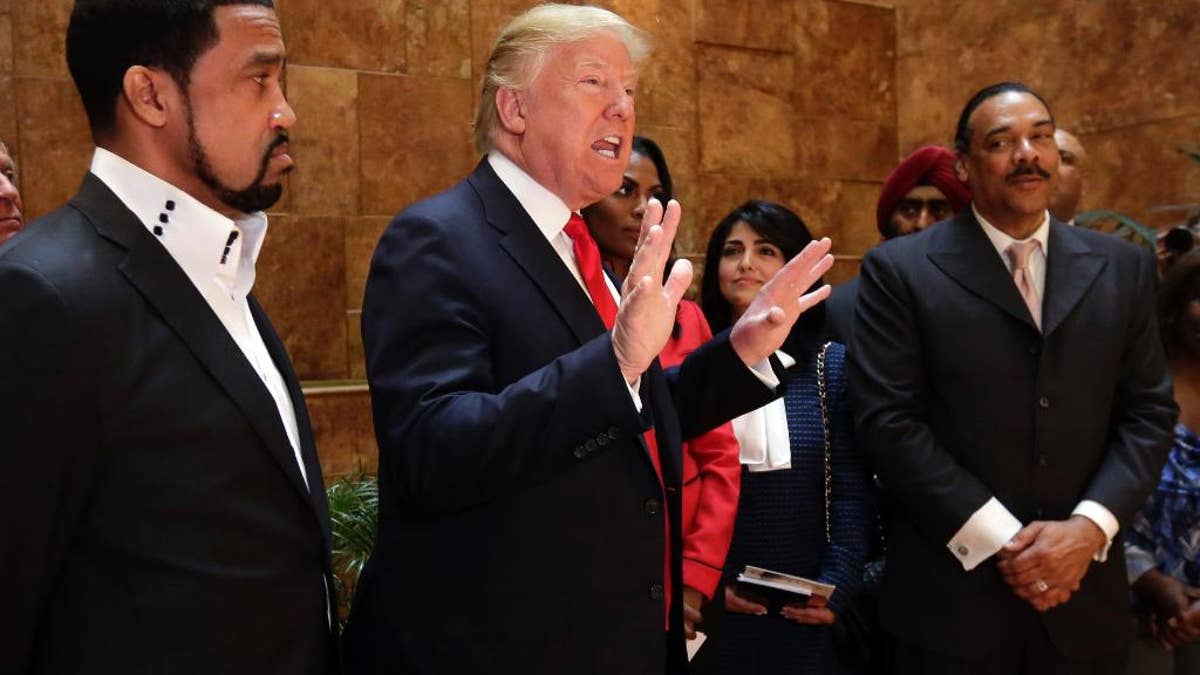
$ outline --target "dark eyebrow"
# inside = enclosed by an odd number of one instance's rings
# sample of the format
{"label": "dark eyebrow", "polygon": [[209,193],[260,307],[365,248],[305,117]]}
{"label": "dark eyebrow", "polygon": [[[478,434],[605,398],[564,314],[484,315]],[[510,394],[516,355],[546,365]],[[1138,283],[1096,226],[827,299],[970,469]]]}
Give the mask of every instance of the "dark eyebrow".
{"label": "dark eyebrow", "polygon": [[251,57],[248,66],[269,65],[282,65],[286,59],[282,52],[274,51],[255,51]]}
{"label": "dark eyebrow", "polygon": [[988,131],[985,135],[985,138],[989,138],[996,135],[1000,134],[1005,133],[1011,130],[1011,127],[1007,126],[1001,126]]}

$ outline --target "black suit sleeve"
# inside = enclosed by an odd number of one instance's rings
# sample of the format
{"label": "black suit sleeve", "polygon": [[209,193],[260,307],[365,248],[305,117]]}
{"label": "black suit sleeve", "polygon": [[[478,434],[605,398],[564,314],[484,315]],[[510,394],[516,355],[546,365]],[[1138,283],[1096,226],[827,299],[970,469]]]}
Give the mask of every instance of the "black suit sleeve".
{"label": "black suit sleeve", "polygon": [[627,442],[644,428],[617,364],[608,333],[600,335],[512,383],[497,382],[493,373],[492,323],[513,318],[480,298],[479,279],[470,279],[474,267],[440,222],[402,215],[386,231],[374,256],[364,301],[362,325],[382,473],[390,474],[393,496],[413,509],[428,513],[457,511],[521,489],[586,460],[617,442]]}
{"label": "black suit sleeve", "polygon": [[0,617],[0,673],[26,672],[43,611],[80,517],[95,456],[97,432],[94,406],[89,405],[91,378],[82,344],[66,304],[54,286],[31,268],[0,261],[0,377],[0,529],[7,540],[0,552],[0,576],[10,589]]}
{"label": "black suit sleeve", "polygon": [[1084,494],[1084,498],[1098,502],[1108,508],[1123,527],[1128,525],[1158,481],[1179,411],[1172,397],[1172,387],[1161,345],[1155,308],[1156,262],[1148,252],[1139,252],[1134,296],[1132,300],[1133,316],[1128,328],[1113,408],[1110,414],[1112,429],[1105,457]]}
{"label": "black suit sleeve", "polygon": [[927,421],[928,386],[925,377],[920,330],[913,312],[912,290],[898,272],[885,247],[878,247],[869,252],[863,263],[853,342],[850,348],[851,388],[859,442],[891,496],[911,514],[915,522],[933,542],[948,543],[967,520],[993,496],[985,484],[959,464],[934,435]]}

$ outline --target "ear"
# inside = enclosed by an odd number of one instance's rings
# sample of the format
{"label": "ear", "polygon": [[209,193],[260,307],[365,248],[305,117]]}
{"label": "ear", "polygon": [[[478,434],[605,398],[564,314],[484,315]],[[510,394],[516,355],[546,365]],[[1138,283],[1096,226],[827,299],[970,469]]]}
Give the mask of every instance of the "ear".
{"label": "ear", "polygon": [[172,78],[164,72],[141,66],[132,66],[125,73],[122,84],[123,99],[136,119],[147,125],[156,128],[163,128],[169,120],[171,108],[175,103],[178,88]]}
{"label": "ear", "polygon": [[954,166],[955,173],[958,179],[963,183],[967,183],[968,179],[968,170],[967,172],[965,157],[960,153],[956,153],[955,157]]}
{"label": "ear", "polygon": [[523,103],[521,99],[521,93],[511,88],[499,87],[496,93],[496,105],[501,127],[511,135],[520,135],[524,133],[526,126],[526,122]]}

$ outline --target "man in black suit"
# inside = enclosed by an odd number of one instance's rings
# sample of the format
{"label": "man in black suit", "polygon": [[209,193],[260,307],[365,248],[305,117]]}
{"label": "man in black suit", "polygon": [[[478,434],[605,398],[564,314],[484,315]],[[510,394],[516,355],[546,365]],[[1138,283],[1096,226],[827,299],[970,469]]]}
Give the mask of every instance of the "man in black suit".
{"label": "man in black suit", "polygon": [[892,500],[880,615],[895,640],[895,673],[1120,673],[1129,624],[1123,555],[1118,536],[1156,482],[1177,413],[1153,317],[1155,268],[1152,256],[1110,236],[1069,227],[1047,215],[1047,207],[1059,159],[1050,109],[1038,95],[1019,83],[1004,83],[982,90],[964,107],[957,130],[957,170],[971,189],[973,205],[939,226],[877,246],[866,258],[851,357],[859,436]]}
{"label": "man in black suit", "polygon": [[[577,211],[619,187],[632,142],[634,62],[645,51],[640,34],[616,14],[593,7],[542,4],[514,20],[501,34],[486,68],[475,144],[486,156],[466,181],[401,213],[386,231],[373,258],[363,308],[363,331],[380,458],[381,510],[377,545],[359,583],[346,638],[347,669],[356,673],[620,673],[628,675],[683,671],[680,513],[681,442],[775,397],[775,376],[767,361],[802,311],[826,296],[827,290],[805,292],[829,265],[828,240],[811,245],[766,286],[741,323],[689,357],[678,370],[665,377],[655,359],[673,328],[676,305],[691,277],[689,264],[678,262],[664,284],[663,274],[679,216],[678,204],[648,206],[637,254],[620,295],[600,270],[598,251]],[[760,379],[746,364],[766,369]]]}
{"label": "man in black suit", "polygon": [[295,119],[280,86],[285,50],[270,1],[78,0],[71,15],[66,54],[98,147],[77,196],[0,247],[0,515],[7,542],[0,563],[9,590],[0,633],[0,673],[153,673],[323,675],[336,671],[328,516],[319,465],[301,391],[282,344],[253,296],[254,262],[267,230],[263,210],[279,199],[282,175],[291,167],[286,132]]}

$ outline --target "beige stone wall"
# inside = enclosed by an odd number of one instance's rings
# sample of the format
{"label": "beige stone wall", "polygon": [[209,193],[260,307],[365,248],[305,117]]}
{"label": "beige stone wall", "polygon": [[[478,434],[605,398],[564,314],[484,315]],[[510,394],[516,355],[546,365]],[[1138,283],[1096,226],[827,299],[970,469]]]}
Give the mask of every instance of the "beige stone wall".
{"label": "beige stone wall", "polygon": [[973,91],[999,80],[1021,79],[1049,99],[1059,125],[1076,133],[1091,155],[1090,189],[1080,208],[1111,208],[1159,228],[1175,223],[1182,215],[1156,209],[1163,205],[1200,202],[1200,165],[1185,158],[1179,146],[1200,146],[1200,4],[1193,0],[1134,2],[1123,0],[1013,0],[1004,3],[954,2],[946,0],[898,0],[896,76],[900,149],[904,152],[923,142],[950,143],[961,106]]}
{"label": "beige stone wall", "polygon": [[[1195,0],[1132,3],[1115,0],[1022,0],[994,4],[942,0],[603,0],[653,36],[657,50],[645,65],[637,101],[639,132],[656,138],[667,152],[686,213],[677,250],[697,260],[713,224],[738,203],[752,197],[775,199],[796,209],[816,233],[833,235],[839,259],[832,281],[855,275],[858,257],[877,241],[873,212],[880,182],[900,155],[923,141],[948,143],[959,107],[975,88],[998,79],[1023,78],[1049,96],[1063,125],[1076,129],[1094,154],[1093,190],[1084,206],[1108,205],[1161,224],[1167,217],[1149,213],[1148,204],[1200,200],[1200,176],[1173,148],[1200,136],[1200,64]],[[527,0],[276,0],[290,54],[286,88],[300,119],[291,136],[298,166],[275,213],[256,288],[305,381],[352,380],[364,376],[358,313],[370,254],[379,235],[395,211],[462,178],[477,161],[470,142],[478,75],[497,31],[513,15],[535,3]],[[64,66],[63,41],[71,0],[0,0],[0,133],[18,157],[27,209],[33,216],[47,212],[72,195],[91,155],[85,119]],[[366,393],[316,387],[309,400],[327,473],[338,474],[376,466]]]}

